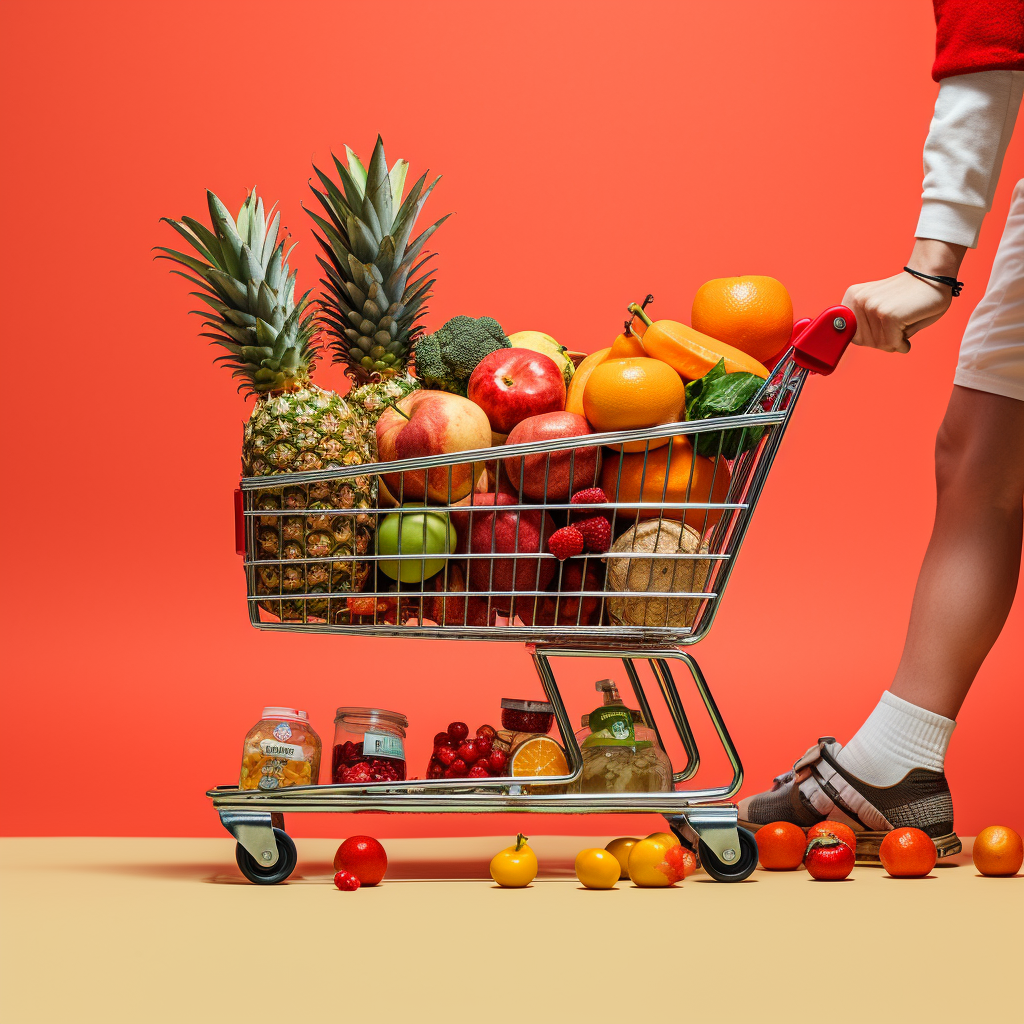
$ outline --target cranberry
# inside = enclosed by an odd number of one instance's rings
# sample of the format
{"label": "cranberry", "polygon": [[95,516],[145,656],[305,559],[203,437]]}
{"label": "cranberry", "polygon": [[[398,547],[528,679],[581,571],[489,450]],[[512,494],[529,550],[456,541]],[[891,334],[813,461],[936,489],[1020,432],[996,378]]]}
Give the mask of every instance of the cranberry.
{"label": "cranberry", "polygon": [[501,750],[492,750],[488,759],[488,763],[491,769],[495,774],[499,775],[503,774],[508,762],[508,756],[506,752]]}
{"label": "cranberry", "polygon": [[334,877],[334,883],[339,890],[346,891],[355,891],[360,887],[361,883],[359,878],[350,872],[345,870],[339,870]]}
{"label": "cranberry", "polygon": [[453,722],[448,727],[447,734],[453,745],[461,743],[468,735],[469,731],[468,726],[463,722]]}
{"label": "cranberry", "polygon": [[468,772],[468,778],[490,778],[490,773],[483,763],[477,763],[470,768]]}
{"label": "cranberry", "polygon": [[434,735],[433,744],[434,749],[451,746],[451,742],[447,732],[440,732]]}
{"label": "cranberry", "polygon": [[450,767],[456,759],[456,752],[450,747],[442,747],[437,749],[435,756],[440,763],[446,767]]}
{"label": "cranberry", "polygon": [[454,773],[456,777],[464,777],[467,773],[468,767],[465,761],[461,759],[456,759],[451,765],[450,770]]}
{"label": "cranberry", "polygon": [[477,737],[475,744],[479,758],[485,758],[490,754],[492,747],[492,737],[484,735]]}
{"label": "cranberry", "polygon": [[478,738],[486,736],[493,740],[496,733],[496,731],[493,726],[486,724],[480,726],[476,732]]}
{"label": "cranberry", "polygon": [[459,758],[469,764],[476,762],[480,756],[475,741],[467,740],[458,746],[457,753]]}
{"label": "cranberry", "polygon": [[427,778],[432,780],[443,777],[445,769],[441,764],[432,764],[428,767],[427,774]]}

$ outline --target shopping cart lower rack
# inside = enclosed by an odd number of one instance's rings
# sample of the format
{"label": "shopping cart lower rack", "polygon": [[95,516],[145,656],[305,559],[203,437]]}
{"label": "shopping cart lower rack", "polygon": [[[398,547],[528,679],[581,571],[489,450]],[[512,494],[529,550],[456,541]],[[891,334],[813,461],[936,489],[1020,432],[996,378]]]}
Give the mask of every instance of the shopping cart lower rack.
{"label": "shopping cart lower rack", "polygon": [[[259,629],[388,637],[513,640],[527,643],[547,699],[552,705],[569,767],[567,776],[439,779],[301,786],[269,791],[222,786],[208,792],[224,826],[237,839],[238,865],[251,881],[266,884],[287,879],[296,864],[295,845],[284,830],[284,813],[333,811],[556,813],[661,813],[682,841],[696,850],[707,873],[719,881],[742,881],[758,863],[754,837],[738,826],[734,798],[742,783],[741,762],[703,674],[689,651],[711,628],[763,486],[809,372],[829,374],[857,328],[851,311],[839,305],[795,326],[793,343],[742,415],[587,436],[521,444],[384,463],[244,479],[236,496],[239,553],[244,554],[250,621]],[[620,658],[645,721],[661,737],[636,663],[648,662],[687,758],[672,775],[674,790],[660,793],[591,793],[580,791],[584,761],[551,666],[551,658]],[[374,526],[397,507],[426,498],[431,511],[447,514],[461,525],[458,547],[430,567],[426,531],[414,552],[374,553]],[[616,540],[609,551],[560,563],[543,548],[556,516],[566,522],[572,491],[601,485],[608,501],[586,506],[586,514],[607,516]],[[686,789],[701,763],[698,748],[673,676],[672,663],[686,668],[732,767],[732,780],[712,788]],[[415,580],[385,589],[384,562],[392,578]],[[504,496],[479,492],[483,479]],[[358,500],[377,491],[377,501]]]}

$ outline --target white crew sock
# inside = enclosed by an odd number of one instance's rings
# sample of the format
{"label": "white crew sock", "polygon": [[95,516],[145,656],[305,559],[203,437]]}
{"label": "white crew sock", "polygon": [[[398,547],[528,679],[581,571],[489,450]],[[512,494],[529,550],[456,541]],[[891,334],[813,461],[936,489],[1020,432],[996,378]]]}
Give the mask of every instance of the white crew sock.
{"label": "white crew sock", "polygon": [[890,786],[900,781],[914,768],[923,768],[935,771],[943,771],[945,753],[956,723],[952,720],[917,706],[886,691],[876,707],[848,744],[843,747],[837,758],[838,763],[856,777],[874,786]]}

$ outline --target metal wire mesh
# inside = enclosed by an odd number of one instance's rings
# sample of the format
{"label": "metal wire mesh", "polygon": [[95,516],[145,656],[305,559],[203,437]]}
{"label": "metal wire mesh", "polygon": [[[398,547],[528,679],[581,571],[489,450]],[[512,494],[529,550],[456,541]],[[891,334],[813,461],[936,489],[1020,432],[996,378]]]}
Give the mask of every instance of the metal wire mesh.
{"label": "metal wire mesh", "polygon": [[[390,462],[242,480],[245,563],[250,620],[258,628],[367,635],[561,642],[587,646],[690,644],[710,629],[759,496],[808,372],[796,366],[791,350],[775,369],[743,415]],[[561,525],[591,516],[605,516],[611,524],[611,550],[585,553],[560,563],[547,549],[547,537]],[[448,517],[456,540],[447,552],[425,553],[437,527],[428,513]],[[397,552],[378,553],[374,537],[389,515],[398,540]],[[609,499],[603,504],[572,505],[571,494],[600,485]],[[426,499],[423,511],[407,508]],[[421,537],[404,529],[411,522]]]}

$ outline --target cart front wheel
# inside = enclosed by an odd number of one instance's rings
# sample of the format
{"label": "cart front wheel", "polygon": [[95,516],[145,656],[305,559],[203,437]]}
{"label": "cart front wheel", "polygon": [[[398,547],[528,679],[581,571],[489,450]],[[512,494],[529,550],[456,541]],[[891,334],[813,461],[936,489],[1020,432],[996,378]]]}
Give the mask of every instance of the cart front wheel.
{"label": "cart front wheel", "polygon": [[241,844],[236,844],[236,861],[240,870],[254,884],[268,885],[280,883],[290,876],[297,864],[297,851],[293,841],[282,829],[274,828],[273,831],[278,851],[278,861],[273,865],[268,867],[260,864]]}
{"label": "cart front wheel", "polygon": [[739,839],[740,855],[733,863],[722,862],[703,840],[699,841],[699,852],[700,863],[712,878],[721,882],[733,882],[745,880],[756,868],[758,861],[758,851],[755,837],[748,831],[741,827],[737,829]]}

